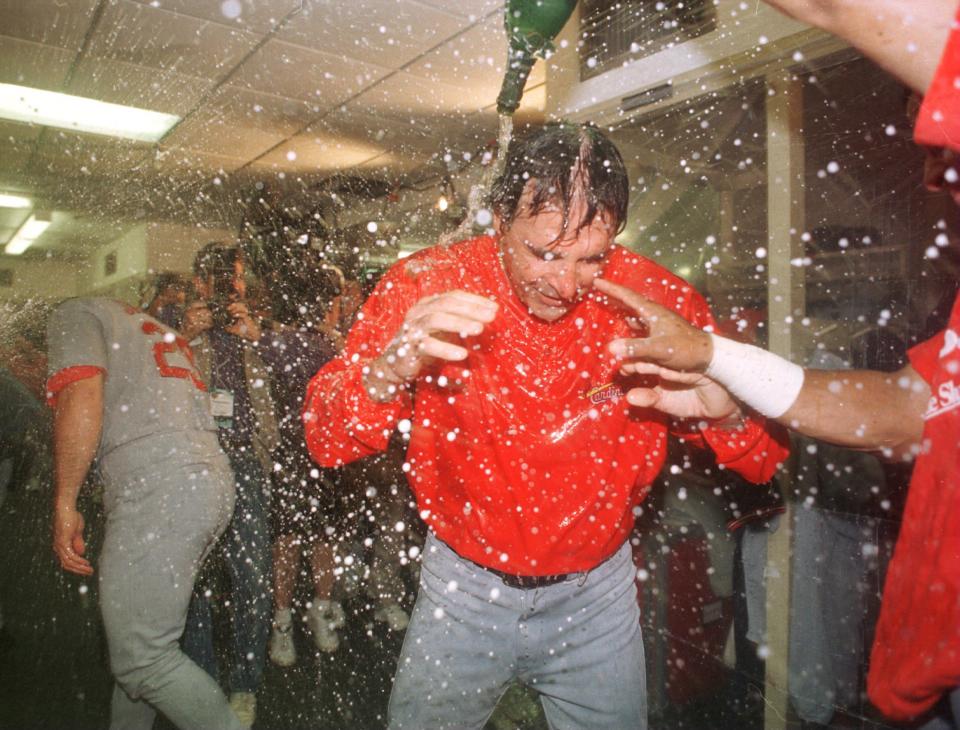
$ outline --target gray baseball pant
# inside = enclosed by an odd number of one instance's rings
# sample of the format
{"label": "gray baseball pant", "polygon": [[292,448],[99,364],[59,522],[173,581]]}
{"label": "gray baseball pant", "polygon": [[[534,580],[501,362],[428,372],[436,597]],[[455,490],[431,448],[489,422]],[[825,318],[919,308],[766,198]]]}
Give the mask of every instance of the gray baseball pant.
{"label": "gray baseball pant", "polygon": [[240,730],[240,724],[217,683],[182,652],[178,643],[184,628],[191,593],[200,564],[233,515],[234,484],[225,456],[222,462],[196,464],[122,478],[111,473],[105,492],[106,526],[103,549],[99,560],[100,602],[115,683],[111,707],[110,730],[150,730],[157,710],[179,728],[194,730]]}
{"label": "gray baseball pant", "polygon": [[419,594],[404,641],[389,706],[389,730],[447,730],[483,727],[502,695],[515,679],[538,692],[549,726],[555,730],[645,730],[647,709],[644,659],[632,559],[629,543],[597,568],[561,583],[534,589],[509,588],[497,576],[458,555],[431,533],[424,548]]}

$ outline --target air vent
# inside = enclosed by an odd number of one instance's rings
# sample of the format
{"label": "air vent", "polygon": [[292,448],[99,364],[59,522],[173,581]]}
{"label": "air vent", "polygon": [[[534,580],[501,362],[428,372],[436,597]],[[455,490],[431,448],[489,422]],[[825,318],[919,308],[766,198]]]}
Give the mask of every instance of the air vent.
{"label": "air vent", "polygon": [[713,0],[685,0],[678,2],[663,0],[582,0],[581,29],[583,44],[581,51],[581,79],[585,80],[630,61],[652,55],[667,48],[711,32],[716,26],[716,12]]}

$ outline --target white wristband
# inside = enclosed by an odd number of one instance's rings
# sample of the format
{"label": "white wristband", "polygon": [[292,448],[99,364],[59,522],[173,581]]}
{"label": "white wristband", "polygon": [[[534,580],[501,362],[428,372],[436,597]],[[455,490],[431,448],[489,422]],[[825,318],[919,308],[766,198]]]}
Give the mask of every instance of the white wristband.
{"label": "white wristband", "polygon": [[763,349],[711,334],[713,349],[712,359],[705,374],[720,383],[736,398],[767,417],[776,418],[783,415],[795,402],[803,385],[804,377],[803,368]]}

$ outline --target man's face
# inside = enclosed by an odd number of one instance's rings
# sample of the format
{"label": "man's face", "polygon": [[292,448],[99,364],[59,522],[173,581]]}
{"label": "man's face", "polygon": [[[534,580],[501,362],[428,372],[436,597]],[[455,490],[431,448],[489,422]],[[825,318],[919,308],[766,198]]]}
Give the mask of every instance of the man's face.
{"label": "man's face", "polygon": [[539,213],[531,214],[532,183],[528,183],[518,205],[518,211],[512,223],[507,224],[495,215],[494,223],[500,234],[499,244],[503,265],[509,281],[520,300],[526,305],[531,314],[547,322],[557,321],[573,308],[592,287],[593,280],[599,276],[611,250],[616,226],[608,213],[598,213],[590,223],[576,230],[588,207],[581,196],[576,196],[570,207],[568,224],[565,229],[561,203],[548,204]]}

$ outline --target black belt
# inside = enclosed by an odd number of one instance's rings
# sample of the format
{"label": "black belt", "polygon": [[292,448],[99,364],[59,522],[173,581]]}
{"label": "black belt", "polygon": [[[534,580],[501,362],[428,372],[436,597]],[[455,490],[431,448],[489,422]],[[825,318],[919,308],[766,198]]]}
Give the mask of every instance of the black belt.
{"label": "black belt", "polygon": [[496,576],[507,586],[519,589],[535,589],[557,584],[578,577],[579,573],[538,576],[525,576],[506,573],[483,566],[479,566]]}

